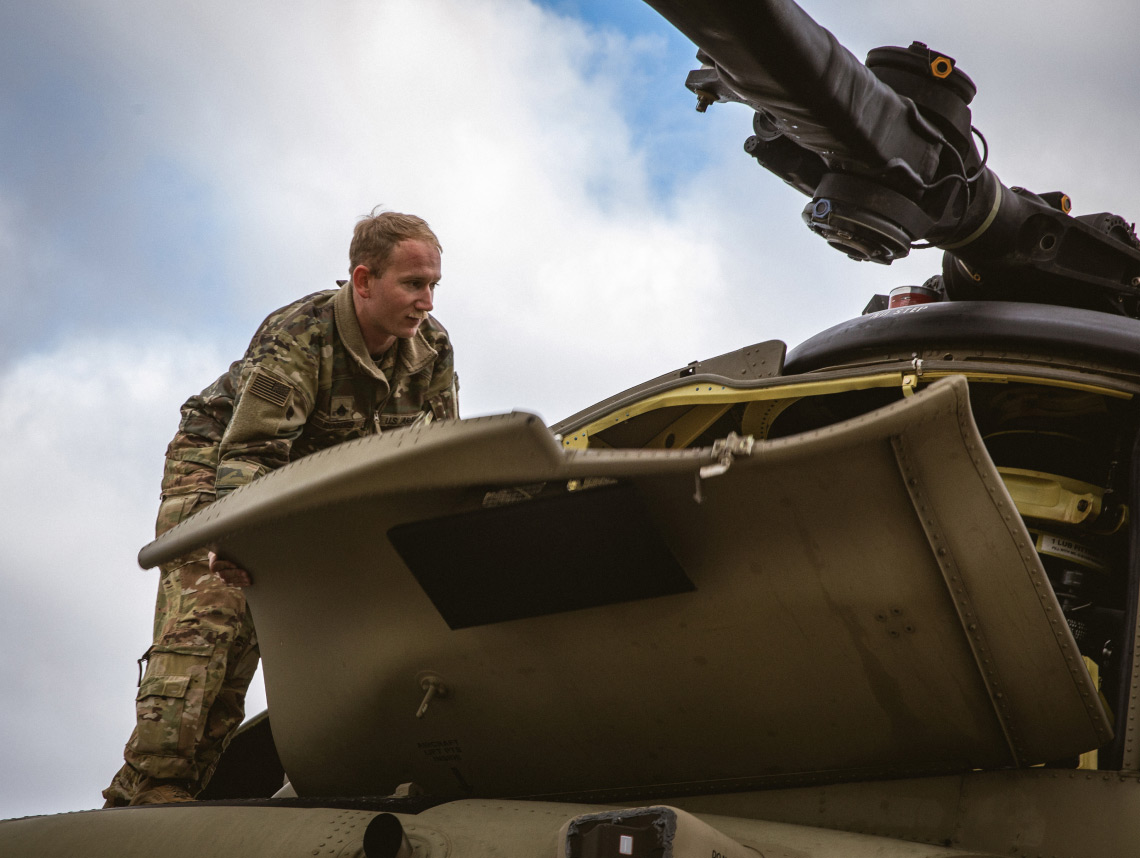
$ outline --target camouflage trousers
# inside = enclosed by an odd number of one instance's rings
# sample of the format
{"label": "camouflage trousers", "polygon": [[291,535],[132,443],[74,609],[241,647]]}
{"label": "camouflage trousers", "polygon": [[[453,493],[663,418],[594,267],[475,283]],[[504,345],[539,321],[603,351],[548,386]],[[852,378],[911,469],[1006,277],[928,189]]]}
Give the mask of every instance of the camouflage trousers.
{"label": "camouflage trousers", "polygon": [[[110,804],[127,804],[146,778],[180,780],[193,795],[205,787],[226,745],[244,718],[244,697],[257,667],[259,656],[255,632],[241,589],[227,585],[209,570],[206,552],[199,552],[162,567],[153,632],[153,643],[146,653],[147,666],[136,698],[137,722],[124,751],[125,763],[103,794]],[[213,495],[190,494],[163,499],[156,530],[160,534],[213,500]]]}

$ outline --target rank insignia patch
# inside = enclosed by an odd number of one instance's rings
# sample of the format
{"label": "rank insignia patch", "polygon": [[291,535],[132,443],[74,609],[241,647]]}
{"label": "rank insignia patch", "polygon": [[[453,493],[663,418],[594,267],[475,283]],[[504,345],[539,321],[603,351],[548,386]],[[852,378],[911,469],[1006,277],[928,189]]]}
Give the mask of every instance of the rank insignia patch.
{"label": "rank insignia patch", "polygon": [[354,409],[355,402],[353,396],[332,396],[330,402],[330,416],[334,419],[340,420],[351,419],[357,416]]}

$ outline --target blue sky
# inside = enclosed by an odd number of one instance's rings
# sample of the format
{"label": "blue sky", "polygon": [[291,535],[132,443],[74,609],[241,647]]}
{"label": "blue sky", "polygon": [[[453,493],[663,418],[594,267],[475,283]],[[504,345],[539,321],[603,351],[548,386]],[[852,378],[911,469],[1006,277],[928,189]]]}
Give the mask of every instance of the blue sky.
{"label": "blue sky", "polygon": [[[258,322],[272,309],[345,276],[348,237],[355,219],[378,204],[424,215],[443,239],[445,270],[435,313],[454,335],[465,415],[532,409],[551,422],[669,369],[769,338],[794,343],[860,312],[870,296],[937,271],[939,256],[918,254],[891,269],[849,262],[806,231],[799,216],[806,199],[763,172],[741,151],[751,114],[739,105],[717,105],[701,116],[683,84],[696,50],[637,0],[360,0],[179,4],[149,0],[10,0],[0,8],[0,288],[10,322],[0,343],[0,485],[9,501],[0,524],[0,601],[10,612],[0,634],[0,817],[96,806],[132,724],[135,660],[146,647],[156,578],[133,563],[153,527],[163,450],[176,425],[178,405],[240,355]],[[1122,0],[932,4],[810,0],[804,7],[862,58],[874,46],[922,40],[954,56],[979,87],[973,116],[991,143],[991,165],[1007,184],[1070,192],[1077,212],[1137,213],[1135,10]]]}

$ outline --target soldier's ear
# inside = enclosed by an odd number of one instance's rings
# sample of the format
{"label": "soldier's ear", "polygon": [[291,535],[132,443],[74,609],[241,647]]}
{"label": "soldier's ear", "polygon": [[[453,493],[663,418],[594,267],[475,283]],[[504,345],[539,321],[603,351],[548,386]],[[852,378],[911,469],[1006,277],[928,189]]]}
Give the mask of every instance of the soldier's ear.
{"label": "soldier's ear", "polygon": [[357,265],[352,272],[352,281],[355,293],[363,298],[369,297],[370,291],[369,279],[371,274],[370,270],[367,266],[361,265]]}

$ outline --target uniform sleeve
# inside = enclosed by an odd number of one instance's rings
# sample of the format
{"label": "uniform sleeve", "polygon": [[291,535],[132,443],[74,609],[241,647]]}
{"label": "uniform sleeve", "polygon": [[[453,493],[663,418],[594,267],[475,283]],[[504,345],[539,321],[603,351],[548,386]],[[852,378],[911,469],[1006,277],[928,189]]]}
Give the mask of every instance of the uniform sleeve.
{"label": "uniform sleeve", "polygon": [[243,360],[235,394],[232,418],[220,443],[216,490],[220,497],[289,462],[293,443],[300,435],[315,402],[323,343],[316,323],[306,324],[304,319],[276,320],[271,316],[255,336]]}
{"label": "uniform sleeve", "polygon": [[200,393],[189,398],[181,408],[181,419],[178,430],[167,448],[162,486],[162,496],[193,493],[214,494],[220,442],[227,426],[231,420],[235,387],[240,371],[241,361],[236,361],[226,372]]}

